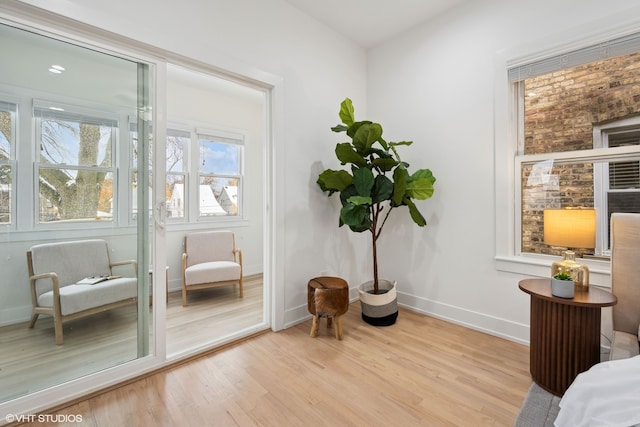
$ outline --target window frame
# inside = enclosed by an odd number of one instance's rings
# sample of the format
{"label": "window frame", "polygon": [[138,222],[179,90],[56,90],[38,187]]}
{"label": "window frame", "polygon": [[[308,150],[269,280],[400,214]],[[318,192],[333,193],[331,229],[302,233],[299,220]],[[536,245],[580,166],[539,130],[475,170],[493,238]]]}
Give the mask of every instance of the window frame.
{"label": "window frame", "polygon": [[[603,148],[610,148],[608,143],[609,135],[613,133],[618,133],[625,130],[640,130],[640,116],[637,116],[608,123],[598,126],[594,126],[593,133],[593,139],[594,147]],[[610,185],[609,170],[608,165],[600,165],[600,167],[594,168],[594,183],[596,187],[600,187],[600,190],[595,192],[594,204],[596,208],[608,214],[609,210],[608,203],[608,194],[611,192],[640,192],[640,188],[633,190],[610,189]],[[603,255],[610,256],[609,237],[609,220],[608,215],[600,215],[598,219],[596,241],[597,247],[601,248]],[[633,159],[624,159],[627,160],[635,160]]]}
{"label": "window frame", "polygon": [[[167,185],[169,176],[183,176],[183,199],[182,203],[183,215],[178,217],[166,216],[166,221],[170,223],[183,223],[188,222],[190,215],[190,201],[192,197],[190,190],[191,189],[189,167],[192,150],[193,140],[194,136],[192,130],[184,126],[173,124],[168,124],[165,137],[167,140],[170,137],[183,137],[188,139],[182,148],[183,152],[181,172],[174,172],[167,170],[165,161],[165,185]],[[170,211],[170,199],[166,199],[166,207],[167,215]],[[165,157],[169,144],[167,143],[165,147]]]}
{"label": "window frame", "polygon": [[9,222],[0,222],[0,229],[13,230],[16,228],[17,210],[17,191],[15,191],[17,171],[16,153],[19,127],[19,101],[10,96],[0,93],[0,111],[9,113],[11,125],[11,133],[9,142],[9,154],[8,159],[4,160],[0,159],[0,167],[10,167],[10,179],[11,183],[9,189],[9,207],[8,212],[9,218]]}
{"label": "window frame", "polygon": [[[243,194],[245,156],[245,135],[242,133],[213,129],[201,128],[196,128],[191,151],[193,154],[191,161],[193,166],[193,161],[198,162],[192,170],[198,171],[192,175],[192,191],[195,196],[192,196],[192,208],[191,219],[198,222],[213,222],[220,221],[245,220],[243,205]],[[238,183],[237,190],[237,213],[234,215],[229,214],[223,215],[201,215],[199,203],[200,197],[200,183],[202,177],[218,178],[225,179],[237,179]],[[200,154],[200,141],[204,138],[209,141],[238,146],[239,150],[238,163],[238,174],[201,172],[199,166],[202,160]]]}
{"label": "window frame", "polygon": [[[119,201],[118,192],[120,188],[119,183],[118,162],[120,146],[120,132],[123,123],[116,114],[102,111],[94,110],[78,105],[55,101],[33,99],[33,142],[32,146],[33,156],[31,160],[33,167],[33,176],[32,197],[34,206],[33,225],[35,230],[48,230],[62,228],[111,228],[119,224]],[[82,218],[59,221],[43,222],[40,218],[41,201],[40,192],[40,173],[42,169],[57,170],[67,170],[101,172],[112,176],[112,216],[110,220]],[[64,120],[80,123],[80,119],[86,119],[100,126],[111,126],[111,142],[110,165],[106,166],[57,163],[47,164],[42,162],[39,149],[42,139],[42,120],[47,118],[36,112],[45,111],[52,106],[61,107],[65,109],[50,115],[59,117]]]}
{"label": "window frame", "polygon": [[[578,27],[525,44],[497,51],[494,57],[494,137],[495,263],[495,268],[499,271],[531,276],[548,277],[550,266],[558,257],[547,255],[522,253],[520,249],[522,232],[520,212],[521,200],[520,178],[522,158],[518,157],[521,152],[522,141],[520,137],[523,133],[518,118],[518,112],[523,111],[524,105],[519,97],[510,73],[515,68],[530,70],[533,64],[550,59],[555,59],[566,68],[572,66],[566,59],[568,54],[585,49],[604,51],[612,56],[619,56],[620,47],[611,42],[620,39],[638,41],[640,35],[636,22],[625,25],[612,21],[608,27],[601,26],[597,32],[588,26]],[[587,259],[583,261],[590,269],[592,284],[610,287],[610,263],[608,259]],[[628,155],[638,153],[637,149],[626,147],[617,147],[605,152],[593,150],[588,157],[592,160],[614,160],[619,157],[629,161]],[[557,160],[573,154],[569,152],[553,154]],[[559,45],[557,39],[570,41]],[[622,49],[629,48],[623,44]],[[633,52],[640,50],[635,48]]]}

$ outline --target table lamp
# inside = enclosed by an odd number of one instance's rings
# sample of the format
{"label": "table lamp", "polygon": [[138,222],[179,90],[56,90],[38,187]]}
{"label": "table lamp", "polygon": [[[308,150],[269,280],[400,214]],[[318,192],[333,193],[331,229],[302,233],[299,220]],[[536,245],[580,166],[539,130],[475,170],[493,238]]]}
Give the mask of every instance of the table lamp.
{"label": "table lamp", "polygon": [[571,249],[580,248],[584,249],[595,248],[595,238],[596,218],[594,209],[576,208],[567,208],[565,209],[544,209],[544,243],[551,246],[557,246],[567,248],[561,261],[553,262],[551,272],[553,276],[560,272],[565,272],[571,275],[578,290],[587,291],[589,286],[589,271],[587,266],[579,263],[575,260],[575,252]]}

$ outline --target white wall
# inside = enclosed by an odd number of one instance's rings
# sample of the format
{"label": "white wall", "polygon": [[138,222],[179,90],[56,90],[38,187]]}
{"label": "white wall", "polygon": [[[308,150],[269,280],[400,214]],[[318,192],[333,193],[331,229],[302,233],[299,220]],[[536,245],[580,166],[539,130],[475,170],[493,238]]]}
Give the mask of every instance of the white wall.
{"label": "white wall", "polygon": [[[528,55],[598,33],[606,25],[611,26],[622,18],[638,16],[637,9],[632,14],[627,10],[636,5],[635,1],[586,2],[575,0],[529,2],[505,0],[467,2],[432,21],[369,51],[367,106],[372,120],[382,120],[388,139],[414,139],[410,163],[415,167],[430,167],[437,178],[435,197],[419,205],[429,224],[424,230],[394,220],[383,241],[383,275],[399,278],[400,301],[424,311],[522,342],[528,342],[529,298],[517,286],[518,280],[526,276],[497,271],[494,266],[496,251],[496,227],[508,227],[508,220],[496,222],[496,214],[501,218],[504,204],[496,209],[496,187],[500,192],[508,187],[494,184],[494,139],[496,134],[506,133],[506,129],[495,129],[495,84],[496,67],[504,67],[504,52],[516,57]],[[502,177],[509,163],[500,161],[497,176]],[[506,194],[500,194],[498,200],[510,200]],[[504,159],[501,152],[495,158]]]}

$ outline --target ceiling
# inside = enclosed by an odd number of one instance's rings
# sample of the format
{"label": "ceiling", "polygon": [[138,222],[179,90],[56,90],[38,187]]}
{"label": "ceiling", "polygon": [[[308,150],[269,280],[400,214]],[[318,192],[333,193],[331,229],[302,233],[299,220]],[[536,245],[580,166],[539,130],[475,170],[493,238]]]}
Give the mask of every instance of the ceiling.
{"label": "ceiling", "polygon": [[370,48],[407,29],[422,23],[467,0],[320,0],[285,0],[289,3],[333,29],[344,35],[364,48]]}

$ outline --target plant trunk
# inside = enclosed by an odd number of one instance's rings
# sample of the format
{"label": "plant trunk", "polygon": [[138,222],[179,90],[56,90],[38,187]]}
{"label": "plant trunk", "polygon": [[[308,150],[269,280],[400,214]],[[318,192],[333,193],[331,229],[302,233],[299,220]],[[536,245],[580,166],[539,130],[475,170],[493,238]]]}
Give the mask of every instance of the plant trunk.
{"label": "plant trunk", "polygon": [[377,249],[376,240],[377,242],[376,233],[372,231],[372,241],[373,259],[373,263],[374,277],[373,282],[374,290],[374,294],[378,294],[379,290],[378,266],[377,261]]}

